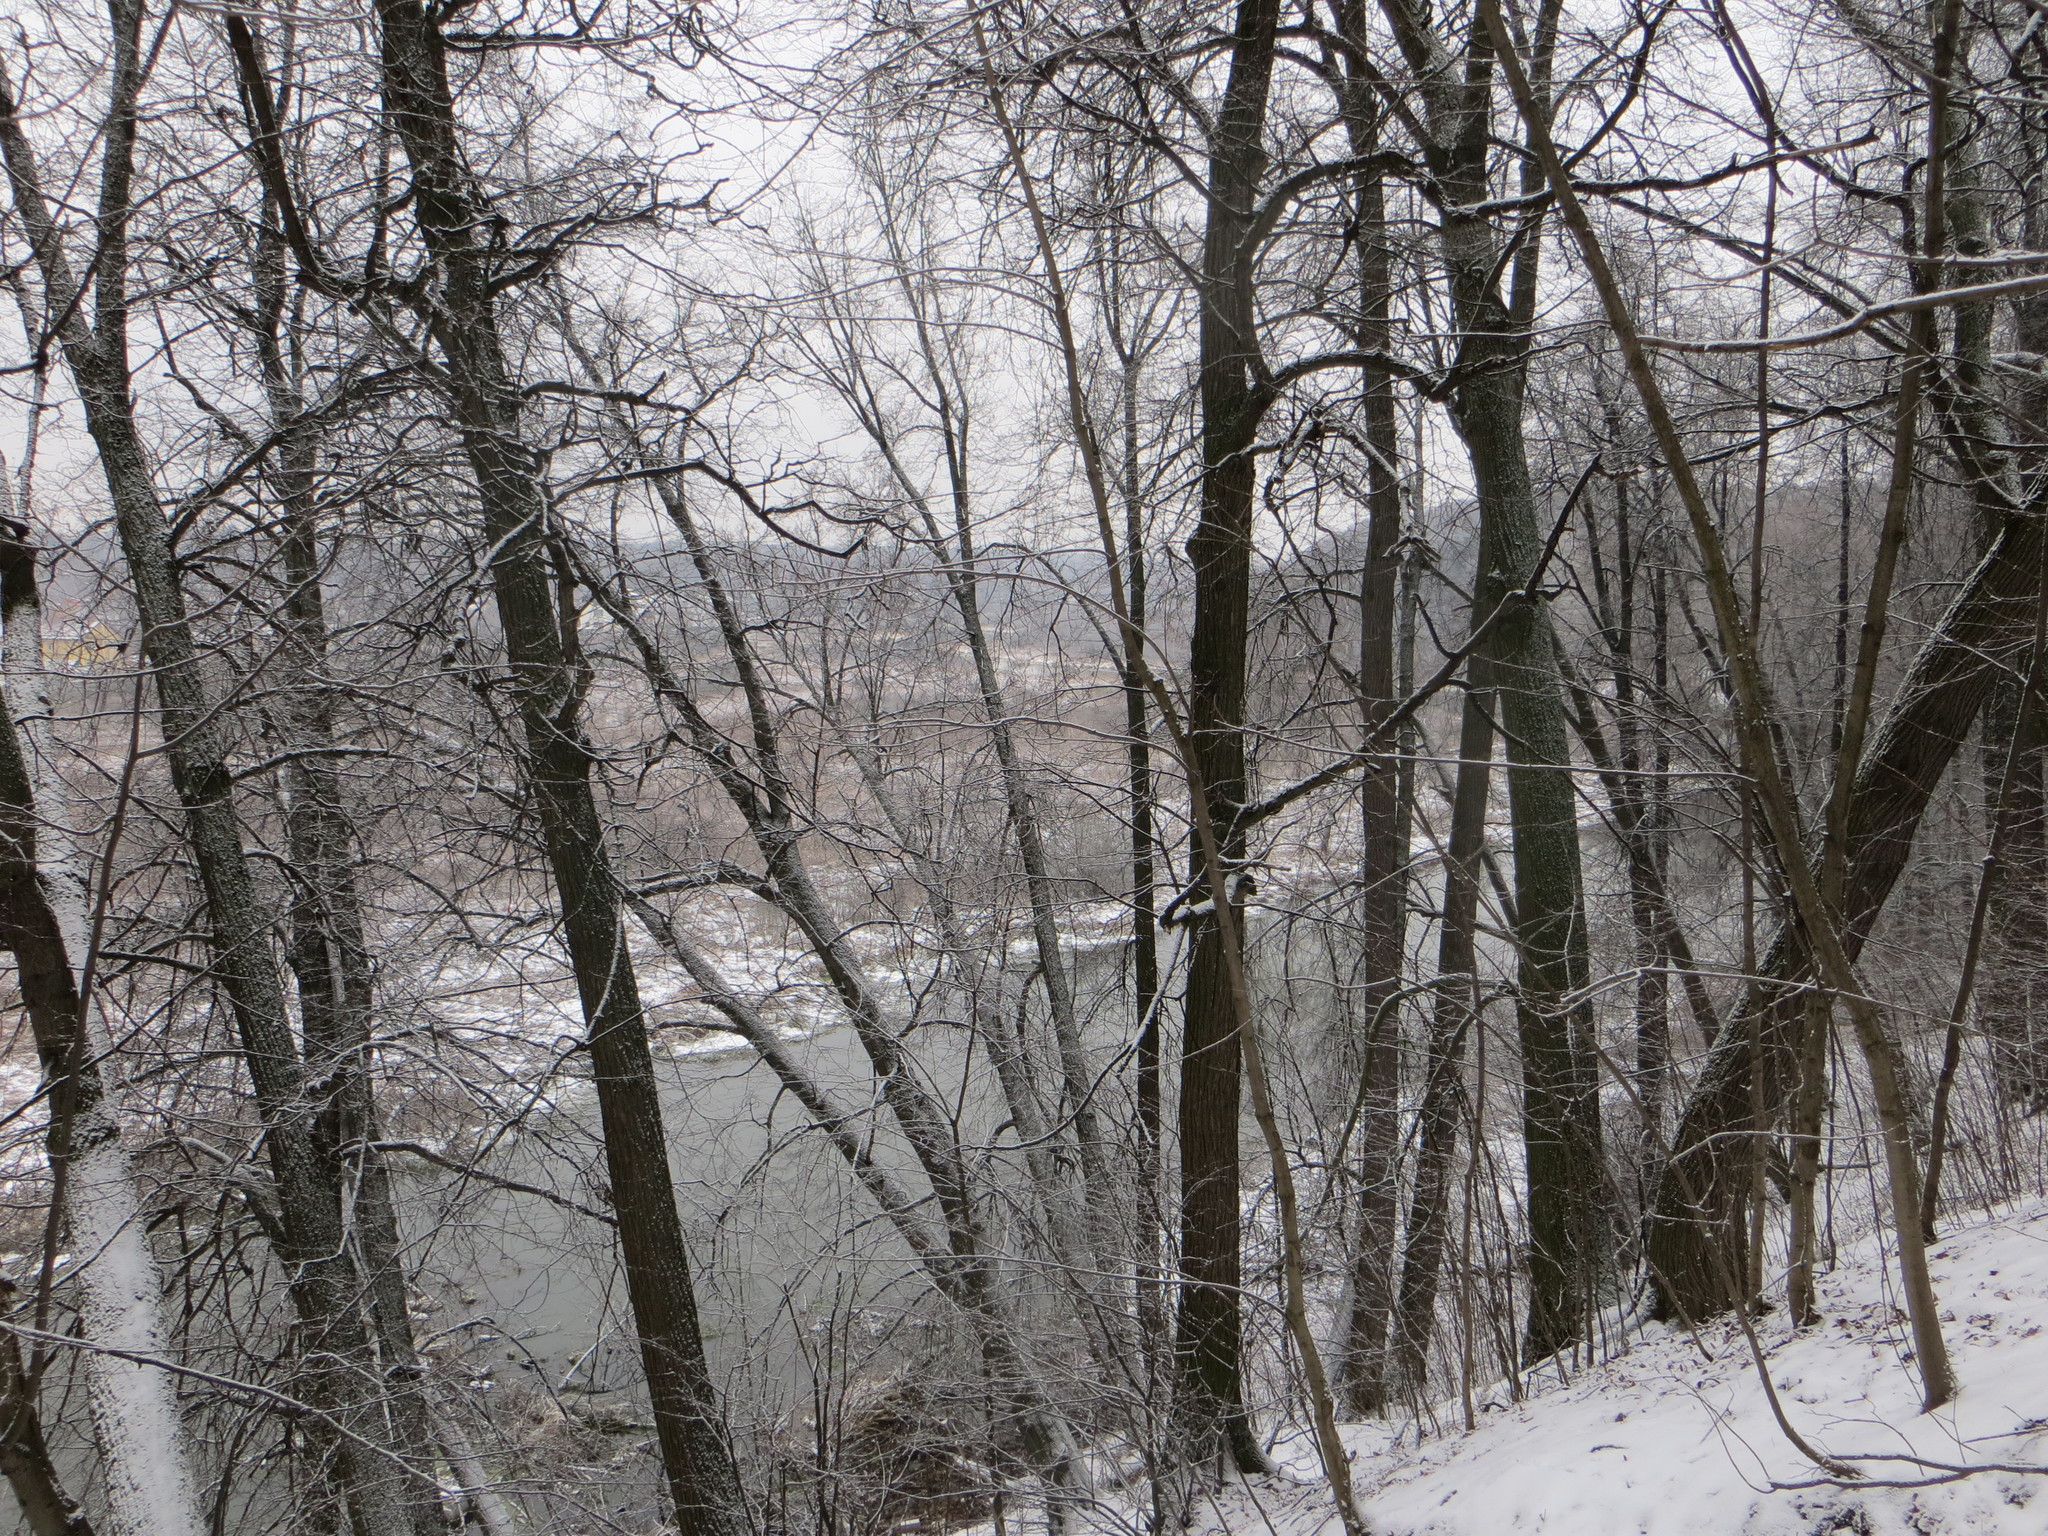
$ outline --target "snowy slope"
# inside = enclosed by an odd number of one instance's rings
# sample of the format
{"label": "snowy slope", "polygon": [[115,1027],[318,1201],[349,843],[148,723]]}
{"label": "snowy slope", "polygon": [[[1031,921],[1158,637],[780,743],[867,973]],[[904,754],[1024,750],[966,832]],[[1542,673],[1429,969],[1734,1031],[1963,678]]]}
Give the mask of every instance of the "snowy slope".
{"label": "snowy slope", "polygon": [[[1788,1419],[1819,1450],[1862,1467],[1863,1485],[1826,1484],[1777,1429],[1741,1331],[1724,1323],[1693,1337],[1662,1327],[1605,1366],[1481,1416],[1477,1429],[1416,1445],[1411,1432],[1392,1445],[1376,1426],[1348,1428],[1366,1518],[1374,1536],[1831,1536],[2048,1535],[2048,1204],[2032,1203],[1958,1225],[1934,1251],[1934,1274],[1963,1391],[1954,1406],[1923,1416],[1908,1353],[1906,1323],[1874,1241],[1848,1248],[1822,1287],[1823,1326],[1795,1334],[1779,1314],[1758,1320],[1757,1333]],[[1224,1491],[1203,1512],[1196,1529],[1277,1536],[1335,1536],[1340,1529],[1315,1478],[1307,1444],[1286,1446],[1291,1476]],[[2026,1470],[1982,1470],[1958,1479],[1941,1469],[1998,1465]]]}
{"label": "snowy slope", "polygon": [[[1490,1536],[1509,1531],[1584,1536],[1798,1536],[1831,1531],[1929,1536],[1947,1532],[2048,1533],[2048,1475],[1993,1471],[1921,1487],[1772,1487],[1813,1482],[1817,1472],[1778,1431],[1741,1332],[1724,1325],[1695,1340],[1665,1329],[1600,1369],[1516,1407],[1488,1414],[1471,1434],[1360,1460],[1369,1522],[1383,1536]],[[1915,1456],[1947,1466],[2048,1466],[2048,1206],[2036,1204],[1961,1227],[1934,1250],[1934,1275],[1963,1392],[1952,1408],[1920,1415],[1917,1378],[1905,1361],[1907,1331],[1874,1242],[1849,1250],[1822,1288],[1823,1326],[1794,1334],[1780,1316],[1761,1319],[1757,1329],[1787,1417],[1812,1444],[1841,1459]],[[1874,1459],[1860,1463],[1873,1482],[1923,1482],[1941,1471]]]}

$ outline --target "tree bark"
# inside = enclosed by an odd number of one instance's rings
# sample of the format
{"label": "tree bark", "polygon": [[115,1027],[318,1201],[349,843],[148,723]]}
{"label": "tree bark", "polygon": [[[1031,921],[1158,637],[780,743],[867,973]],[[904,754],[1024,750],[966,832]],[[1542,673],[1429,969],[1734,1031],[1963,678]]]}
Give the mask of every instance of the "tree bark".
{"label": "tree bark", "polygon": [[[0,701],[0,945],[13,953],[23,1005],[36,1043],[49,1105],[47,1152],[73,1250],[85,1259],[76,1269],[85,1374],[106,1499],[105,1529],[120,1536],[197,1536],[203,1528],[173,1379],[148,1361],[166,1356],[160,1269],[146,1239],[146,1216],[104,1030],[95,1030],[81,1001],[87,936],[84,890],[55,813],[58,802],[42,735],[50,710],[42,689],[37,556],[0,485],[0,620],[6,689]],[[7,1421],[0,1466],[35,1531],[82,1529],[82,1521],[41,1444],[35,1381],[22,1372],[18,1343],[9,1336],[0,1411]]]}
{"label": "tree bark", "polygon": [[[1024,873],[1032,933],[1060,1068],[1064,1117],[1050,1129],[1070,1129],[1081,1175],[1083,1212],[1092,1263],[1081,1278],[1091,1292],[1100,1290],[1085,1273],[1108,1278],[1125,1259],[1119,1237],[1111,1153],[1096,1110],[1096,1076],[1082,1038],[1080,1019],[1059,927],[1060,887],[1047,854],[1042,815],[1011,725],[1012,715],[983,614],[981,571],[974,536],[969,419],[959,401],[966,387],[949,373],[933,342],[915,285],[900,284],[906,304],[918,318],[917,327],[944,459],[952,528],[942,528],[930,496],[902,460],[897,436],[884,418],[864,377],[843,393],[924,526],[960,619],[998,766],[1010,828]],[[1056,1185],[1045,1184],[1047,1198],[1059,1201]],[[907,252],[898,263],[908,268]]]}
{"label": "tree bark", "polygon": [[764,891],[797,927],[820,964],[874,1072],[883,1099],[917,1159],[942,1217],[947,1242],[948,1294],[976,1320],[976,1335],[992,1388],[1004,1407],[999,1433],[1020,1443],[1025,1461],[1053,1487],[1064,1487],[1074,1476],[1072,1445],[1065,1417],[1038,1387],[1023,1356],[977,1204],[974,1180],[946,1109],[908,1067],[880,996],[804,862],[794,788],[785,768],[773,710],[746,631],[678,484],[663,478],[655,487],[704,587],[745,704],[753,760],[746,764],[701,712],[645,631],[610,593],[598,594],[638,647],[658,697],[679,710],[691,746],[704,759],[746,826],[770,877]]}
{"label": "tree bark", "polygon": [[[1915,656],[1859,769],[1844,832],[1847,862],[1841,918],[1842,944],[1854,960],[1906,866],[1919,824],[1937,787],[2002,678],[2017,674],[2032,636],[2033,606],[2041,597],[2042,530],[2031,509],[1997,514],[1994,537],[1957,597]],[[1681,1119],[1650,1222],[1648,1257],[1660,1316],[1696,1318],[1717,1314],[1729,1305],[1725,1273],[1745,1273],[1748,1247],[1740,1216],[1750,1179],[1748,1155],[1753,1120],[1750,1029],[1746,1018],[1733,1023],[1711,1050]],[[1803,984],[1811,977],[1803,949],[1793,934],[1782,930],[1764,952],[1760,983],[1744,1006],[1762,1011],[1763,1109],[1775,1115],[1792,1087],[1797,1040],[1804,1028]]]}
{"label": "tree bark", "polygon": [[[1840,908],[1831,893],[1842,889],[1839,879],[1817,876],[1802,840],[1798,803],[1780,765],[1777,715],[1735,589],[1717,523],[1695,476],[1686,445],[1656,378],[1632,312],[1549,131],[1547,106],[1520,65],[1511,35],[1495,0],[1478,0],[1479,15],[1495,43],[1536,159],[1582,257],[1685,511],[1727,664],[1742,760],[1797,922],[1800,941],[1822,980],[1848,1009],[1882,1129],[1893,1229],[1927,1412],[1953,1399],[1955,1385],[1919,1223],[1920,1180],[1898,1055],[1879,1006],[1864,992],[1842,935]],[[1845,872],[1842,817],[1831,817],[1827,857]],[[1956,5],[1945,2],[1943,36],[1952,36]],[[1845,808],[1855,786],[1838,784],[1834,804]],[[1907,424],[1909,396],[1902,389],[1898,420]],[[1873,582],[1873,610],[1885,594],[1884,584]],[[1931,165],[1938,168],[1940,136],[1937,128]]]}
{"label": "tree bark", "polygon": [[304,405],[285,373],[275,337],[258,339],[281,443],[275,480],[283,513],[283,568],[287,586],[281,616],[286,746],[295,755],[285,769],[287,845],[293,886],[287,917],[286,958],[295,979],[307,1059],[308,1095],[317,1108],[314,1138],[354,1219],[348,1234],[375,1346],[393,1446],[415,1471],[401,1492],[415,1536],[443,1536],[440,1492],[432,1477],[434,1440],[412,1328],[390,1171],[377,1145],[384,1140],[373,1075],[375,998],[354,854],[355,836],[335,759],[336,722],[325,670],[328,639],[315,486],[316,435],[296,420]]}
{"label": "tree bark", "polygon": [[[35,1401],[35,1384],[28,1375],[17,1336],[0,1329],[0,1474],[5,1476],[31,1536],[94,1536],[94,1527],[75,1501],[65,1492],[45,1439]],[[15,1291],[9,1285],[4,1296],[10,1301]]]}
{"label": "tree bark", "polygon": [[[1525,1355],[1541,1359],[1585,1337],[1607,1270],[1611,1223],[1599,1110],[1599,1077],[1590,1004],[1583,1000],[1589,975],[1576,795],[1550,615],[1541,600],[1519,602],[1489,630],[1484,650],[1498,694],[1514,845],[1518,1033],[1521,1043],[1532,1288]],[[1542,547],[1523,431],[1523,391],[1529,319],[1535,299],[1537,232],[1522,230],[1509,293],[1501,292],[1502,250],[1489,216],[1477,211],[1491,196],[1493,49],[1475,16],[1460,60],[1452,59],[1424,13],[1403,0],[1381,0],[1381,8],[1423,89],[1430,134],[1424,153],[1442,191],[1438,236],[1466,373],[1453,398],[1453,417],[1472,463],[1480,508],[1479,560],[1472,620],[1477,626],[1528,579]],[[1538,91],[1545,89],[1557,6],[1547,3],[1538,19],[1534,60]],[[1525,166],[1524,193],[1535,186]]]}
{"label": "tree bark", "polygon": [[[2048,1106],[2048,718],[2040,700],[2010,678],[1998,681],[1984,710],[1981,734],[1987,772],[1986,823],[2006,828],[2000,876],[1993,886],[1978,1007],[2000,1093],[2029,1112]],[[2031,440],[2014,445],[2016,451],[1994,458],[1992,445],[1983,449],[1985,458],[2012,477],[2010,467],[2038,472],[2042,423],[2048,419],[2048,389],[2032,383],[2019,392],[2017,418]],[[2048,304],[2034,299],[2015,306],[2016,341],[2022,349],[2048,348]],[[1973,443],[1991,442],[1990,414],[1965,377],[1957,390],[1963,429]],[[1976,306],[1965,306],[1957,321],[1974,333],[1986,328]],[[2047,233],[2048,217],[2029,205],[2029,236]],[[1989,339],[1969,333],[1958,341],[1973,341],[1988,357]]]}
{"label": "tree bark", "polygon": [[[1359,874],[1361,943],[1358,1015],[1364,1027],[1352,1050],[1360,1084],[1358,1194],[1352,1242],[1351,1302],[1339,1382],[1348,1412],[1362,1416],[1382,1411],[1388,1394],[1387,1346],[1392,1326],[1400,1204],[1399,1172],[1402,1035],[1399,1003],[1405,963],[1410,828],[1396,763],[1386,761],[1363,777],[1359,800],[1364,846]],[[1396,631],[1402,530],[1399,415],[1392,374],[1383,366],[1367,366],[1362,373],[1368,528],[1361,587],[1357,689],[1365,733],[1375,733],[1400,702],[1396,687]],[[1359,345],[1368,352],[1389,350],[1392,279],[1384,177],[1372,170],[1361,175],[1355,192],[1360,300]],[[1358,54],[1347,61],[1343,106],[1351,154],[1362,160],[1379,149],[1378,107]],[[1339,27],[1361,54],[1367,40],[1365,0],[1349,0],[1339,11]]]}
{"label": "tree bark", "polygon": [[1451,1230],[1450,1192],[1465,1096],[1463,1060],[1467,1039],[1478,1024],[1475,938],[1494,742],[1492,700],[1476,682],[1468,682],[1461,723],[1449,837],[1444,856],[1444,884],[1432,1011],[1423,1065],[1424,1083],[1418,1118],[1416,1174],[1408,1208],[1407,1241],[1401,1265],[1392,1356],[1396,1380],[1404,1390],[1419,1395],[1426,1386],[1428,1350],[1433,1335],[1440,1273]]}
{"label": "tree bark", "polygon": [[164,750],[207,906],[212,976],[230,1004],[259,1110],[281,1218],[279,1252],[301,1322],[300,1358],[308,1363],[305,1395],[351,1431],[332,1440],[338,1480],[366,1536],[403,1536],[409,1529],[394,1495],[389,1464],[365,1449],[384,1440],[369,1343],[355,1308],[339,1191],[316,1145],[304,1097],[305,1073],[270,948],[270,924],[243,848],[223,736],[177,578],[169,530],[134,413],[128,344],[128,234],[143,71],[141,0],[110,0],[113,94],[104,127],[96,240],[91,262],[91,315],[45,198],[39,167],[8,96],[0,99],[0,141],[16,206],[30,238],[63,355],[71,370],[104,475],[142,629],[142,651],[154,674]]}
{"label": "tree bark", "polygon": [[621,1252],[677,1527],[688,1536],[740,1536],[750,1523],[710,1376],[675,1192],[652,1053],[592,776],[594,757],[580,718],[585,676],[569,645],[571,617],[558,611],[548,547],[552,534],[540,462],[521,437],[521,397],[500,337],[494,284],[502,259],[489,243],[494,211],[462,155],[438,15],[407,0],[379,0],[383,84],[389,121],[411,164],[411,211],[442,282],[424,315],[444,362],[444,382],[479,496],[493,589],[513,675],[512,690],[523,737],[525,783],[538,817],[586,1024]]}
{"label": "tree bark", "polygon": [[1986,712],[1985,747],[2012,758],[2012,771],[2001,792],[1995,788],[1990,818],[2004,821],[2006,841],[1999,879],[1992,888],[1989,934],[1979,1012],[2000,1090],[2007,1099],[2029,1112],[2048,1104],[2048,785],[2044,785],[2044,755],[2048,755],[2048,736],[2039,699],[2021,702],[2021,690],[2000,688],[1995,702],[2007,707]]}
{"label": "tree bark", "polygon": [[[1246,237],[1266,160],[1264,132],[1279,13],[1278,0],[1240,0],[1234,23],[1228,80],[1210,145],[1208,220],[1202,253],[1199,382],[1202,462],[1199,523],[1187,546],[1194,580],[1186,710],[1192,751],[1222,835],[1221,859],[1234,871],[1246,851],[1233,814],[1246,800],[1245,700],[1256,465],[1252,452],[1259,422],[1270,403],[1256,336],[1255,296]],[[1250,1424],[1244,1397],[1240,1187],[1241,1045],[1231,993],[1232,963],[1214,914],[1192,918],[1180,1068],[1181,1265],[1184,1278],[1176,1336],[1191,1461],[1199,1464],[1225,1452],[1243,1472],[1263,1471],[1268,1463]],[[1222,898],[1237,901],[1236,878]]]}

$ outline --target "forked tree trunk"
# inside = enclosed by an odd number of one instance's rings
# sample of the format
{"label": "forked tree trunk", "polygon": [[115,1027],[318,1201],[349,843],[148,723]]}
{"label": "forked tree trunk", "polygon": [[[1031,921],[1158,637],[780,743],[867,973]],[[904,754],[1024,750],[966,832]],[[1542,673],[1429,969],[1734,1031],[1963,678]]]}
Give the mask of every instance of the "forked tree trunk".
{"label": "forked tree trunk", "polygon": [[[1898,1057],[1880,1007],[1863,991],[1842,934],[1840,894],[1847,874],[1846,821],[1856,782],[1844,771],[1838,774],[1826,852],[1831,868],[1818,876],[1803,844],[1798,804],[1781,768],[1777,737],[1779,721],[1737,596],[1717,523],[1696,478],[1684,439],[1661,390],[1630,306],[1548,128],[1548,104],[1537,94],[1514,52],[1515,43],[1495,0],[1479,0],[1478,12],[1496,44],[1530,144],[1599,297],[1685,512],[1727,663],[1742,761],[1798,923],[1801,948],[1810,954],[1820,980],[1841,998],[1850,1015],[1882,1129],[1891,1219],[1927,1412],[1950,1402],[1956,1388],[1927,1262],[1919,1217],[1920,1179]],[[1898,393],[1896,464],[1911,454],[1912,371]],[[1874,579],[1864,634],[1881,629],[1886,582]],[[1930,188],[1939,179],[1941,113],[1931,112]],[[1924,359],[1930,350],[1924,311],[1914,317],[1914,355]],[[1941,37],[1952,38],[1959,6],[1944,0]],[[1869,669],[1860,663],[1856,697],[1867,698]],[[1856,761],[1854,730],[1847,730],[1844,763]],[[1945,57],[1937,48],[1936,90],[1945,82]]]}
{"label": "forked tree trunk", "polygon": [[[2022,671],[2042,590],[2043,537],[2037,500],[2009,509],[2001,484],[1987,477],[1972,484],[1989,535],[1983,556],[1896,686],[1893,705],[1859,764],[1848,815],[1841,941],[1852,960],[1859,952],[1908,862],[1921,818],[1948,769],[2003,681]],[[1790,934],[1780,933],[1766,950],[1760,969],[1765,980],[1748,1005],[1763,1009],[1761,1094],[1751,1094],[1753,1061],[1747,1021],[1735,1023],[1711,1052],[1685,1108],[1650,1221],[1648,1256],[1660,1316],[1699,1318],[1729,1306],[1726,1275],[1747,1272],[1747,1237],[1741,1217],[1751,1179],[1748,1153],[1755,1110],[1776,1116],[1793,1090],[1806,1020],[1802,986],[1810,978],[1805,956]],[[2031,383],[2010,404],[2017,420],[2042,422],[2048,391]],[[2021,338],[2044,342],[2048,305],[2033,300],[2020,306]],[[2022,444],[2013,455],[2022,469],[2031,467],[2040,450]]]}
{"label": "forked tree trunk", "polygon": [[[1921,817],[1999,677],[2015,665],[2032,637],[2032,607],[2039,590],[2042,533],[2035,517],[2012,517],[1901,679],[1896,704],[1864,758],[1847,824],[1848,864],[1841,942],[1854,959],[1905,868]],[[1651,1220],[1648,1255],[1662,1316],[1699,1319],[1729,1306],[1727,1275],[1746,1273],[1745,1203],[1751,1177],[1748,1156],[1753,1113],[1751,1028],[1747,1018],[1732,1021],[1710,1053],[1682,1117]],[[1794,1047],[1804,1029],[1803,985],[1809,975],[1802,948],[1791,935],[1781,932],[1765,950],[1754,1007],[1762,1007],[1763,1105],[1774,1114],[1791,1086]]]}
{"label": "forked tree trunk", "polygon": [[691,746],[704,758],[745,825],[764,862],[774,901],[800,932],[819,962],[873,1070],[882,1097],[916,1157],[943,1220],[946,1239],[943,1290],[971,1317],[991,1388],[1002,1408],[998,1440],[1015,1439],[1027,1465],[1055,1491],[1072,1482],[1076,1471],[1067,1419],[1039,1387],[1021,1351],[1018,1332],[977,1204],[977,1187],[947,1109],[907,1066],[880,995],[805,862],[795,791],[783,762],[776,712],[761,676],[749,636],[678,484],[666,477],[655,485],[705,590],[745,704],[752,759],[744,764],[726,737],[710,724],[645,632],[622,607],[605,598],[640,650],[657,696],[679,709]]}
{"label": "forked tree trunk", "polygon": [[[1599,1112],[1599,1076],[1588,1001],[1589,956],[1572,762],[1551,617],[1542,601],[1518,601],[1489,631],[1485,645],[1505,742],[1514,863],[1518,1035],[1521,1043],[1531,1296],[1525,1355],[1538,1360],[1585,1337],[1608,1267],[1611,1221]],[[1479,625],[1532,574],[1543,543],[1523,432],[1523,386],[1539,241],[1525,235],[1512,262],[1512,288],[1502,292],[1503,252],[1485,205],[1491,197],[1493,49],[1476,17],[1459,56],[1452,56],[1429,14],[1405,0],[1381,0],[1381,7],[1412,70],[1423,82],[1429,135],[1424,154],[1443,191],[1437,237],[1468,374],[1453,399],[1453,417],[1472,464],[1480,508],[1479,560],[1472,622]],[[1534,65],[1543,91],[1557,16],[1554,2],[1538,14]],[[1523,191],[1533,192],[1532,168],[1524,167]]]}
{"label": "forked tree trunk", "polygon": [[[1058,1167],[1057,1144],[1050,1129],[1021,1029],[1012,1027],[988,971],[985,954],[956,906],[943,872],[914,823],[916,818],[888,782],[887,770],[869,741],[850,741],[849,752],[923,886],[933,922],[966,1000],[975,1038],[985,1042],[1027,1167],[1043,1208],[1044,1240],[1056,1270],[1055,1282],[1072,1296],[1075,1317],[1103,1380],[1141,1391],[1143,1375],[1119,1306],[1106,1303],[1085,1242],[1090,1229],[1085,1213],[1075,1207],[1070,1184]],[[977,1325],[1012,1332],[1018,1318],[975,1314]],[[940,1290],[958,1303],[968,1296],[952,1279],[942,1279]]]}
{"label": "forked tree trunk", "polygon": [[[1092,1307],[1115,1306],[1099,1283],[1116,1274],[1129,1260],[1120,1237],[1112,1152],[1097,1112],[1097,1076],[1082,1037],[1081,1019],[1059,922],[1062,899],[1047,848],[1042,811],[1012,725],[1012,713],[984,616],[982,574],[975,540],[969,421],[956,402],[963,392],[934,345],[915,284],[900,283],[906,305],[919,317],[918,332],[944,458],[951,529],[943,528],[931,496],[903,461],[897,436],[863,389],[846,390],[848,403],[887,464],[900,492],[921,520],[961,622],[1001,780],[1009,825],[1023,870],[1033,938],[1060,1070],[1062,1113],[1047,1129],[1070,1132],[1080,1172],[1084,1241],[1092,1262],[1072,1279],[1097,1297]],[[1057,1205],[1062,1198],[1054,1184],[1044,1184],[1045,1196]]]}
{"label": "forked tree trunk", "polygon": [[[1061,1072],[1063,1118],[1071,1129],[1081,1173],[1083,1206],[1096,1273],[1106,1279],[1122,1265],[1110,1154],[1097,1114],[1095,1073],[1082,1040],[1080,1019],[1058,921],[1061,901],[1046,848],[1040,811],[1010,724],[1010,710],[983,620],[979,577],[966,490],[956,479],[953,501],[955,516],[945,576],[961,616],[1004,789],[1006,809],[1024,871],[1041,983],[1046,995]],[[934,523],[930,529],[942,555],[948,545]]]}
{"label": "forked tree trunk", "polygon": [[[1076,1468],[1066,1414],[1043,1392],[1020,1347],[1021,1332],[987,1240],[964,1151],[944,1106],[907,1067],[877,991],[809,873],[794,789],[783,763],[777,718],[749,634],[688,503],[679,475],[657,479],[655,490],[701,582],[745,706],[751,762],[706,718],[655,640],[620,597],[595,580],[590,592],[637,648],[655,697],[680,715],[685,739],[699,753],[749,833],[770,879],[755,892],[775,904],[805,936],[874,1072],[879,1091],[925,1176],[942,1221],[943,1239],[935,1241],[906,1197],[877,1162],[854,1117],[838,1109],[704,955],[645,896],[628,889],[624,898],[645,927],[681,964],[827,1135],[946,1297],[969,1320],[998,1409],[997,1442],[1015,1441],[1027,1466],[1045,1481],[1050,1510],[1057,1520]],[[1048,1150],[1037,1133],[1045,1120],[1005,1022],[996,1019],[990,1031],[1002,1084],[1036,1157]],[[593,380],[609,379],[598,360],[569,333],[569,345]],[[635,463],[642,457],[628,422],[615,422]],[[1045,1189],[1055,1188],[1049,1156],[1040,1159]],[[867,759],[861,769],[878,780],[880,766]]]}

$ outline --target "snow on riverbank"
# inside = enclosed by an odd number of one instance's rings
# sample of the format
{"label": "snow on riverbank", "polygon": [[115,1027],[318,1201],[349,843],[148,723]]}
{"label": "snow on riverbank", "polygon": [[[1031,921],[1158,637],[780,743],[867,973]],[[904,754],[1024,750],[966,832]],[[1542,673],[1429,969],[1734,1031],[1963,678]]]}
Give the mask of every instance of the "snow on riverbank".
{"label": "snow on riverbank", "polygon": [[[1963,1392],[1953,1406],[1925,1416],[1893,1281],[1872,1240],[1849,1247],[1822,1286],[1823,1325],[1795,1334],[1780,1312],[1759,1320],[1756,1331],[1788,1419],[1821,1451],[1862,1466],[1865,1485],[1827,1485],[1778,1430],[1740,1330],[1720,1323],[1694,1339],[1678,1329],[1657,1329],[1624,1355],[1517,1404],[1481,1412],[1476,1430],[1416,1444],[1364,1425],[1349,1430],[1365,1515],[1375,1536],[1833,1536],[2035,1536],[2048,1531],[2048,1473],[1988,1469],[1944,1482],[1942,1467],[2048,1467],[2048,1204],[2035,1202],[1957,1224],[1934,1251],[1933,1271]],[[1201,1513],[1196,1529],[1277,1536],[1333,1536],[1338,1530],[1303,1443],[1288,1449],[1294,1484],[1281,1478],[1227,1491]]]}

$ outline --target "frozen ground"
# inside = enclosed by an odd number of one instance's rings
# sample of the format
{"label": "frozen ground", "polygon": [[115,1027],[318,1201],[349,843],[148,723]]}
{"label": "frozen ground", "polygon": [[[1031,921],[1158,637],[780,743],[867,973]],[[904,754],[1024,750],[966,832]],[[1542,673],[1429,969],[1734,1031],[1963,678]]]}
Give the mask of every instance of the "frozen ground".
{"label": "frozen ground", "polygon": [[[1831,1536],[1939,1536],[1962,1532],[2025,1536],[2048,1534],[2048,1204],[2035,1202],[1966,1221],[1932,1251],[1945,1331],[1964,1390],[1951,1407],[1922,1415],[1904,1317],[1874,1241],[1849,1247],[1823,1285],[1824,1325],[1795,1334],[1779,1314],[1759,1320],[1759,1341],[1788,1419],[1817,1448],[1863,1469],[1862,1484],[1824,1483],[1777,1428],[1741,1332],[1722,1324],[1696,1338],[1659,1327],[1621,1357],[1515,1404],[1480,1412],[1477,1428],[1417,1444],[1365,1425],[1348,1431],[1372,1536]],[[1293,1446],[1288,1477],[1228,1490],[1206,1508],[1196,1528],[1268,1536],[1332,1536],[1339,1530],[1304,1444]]]}

